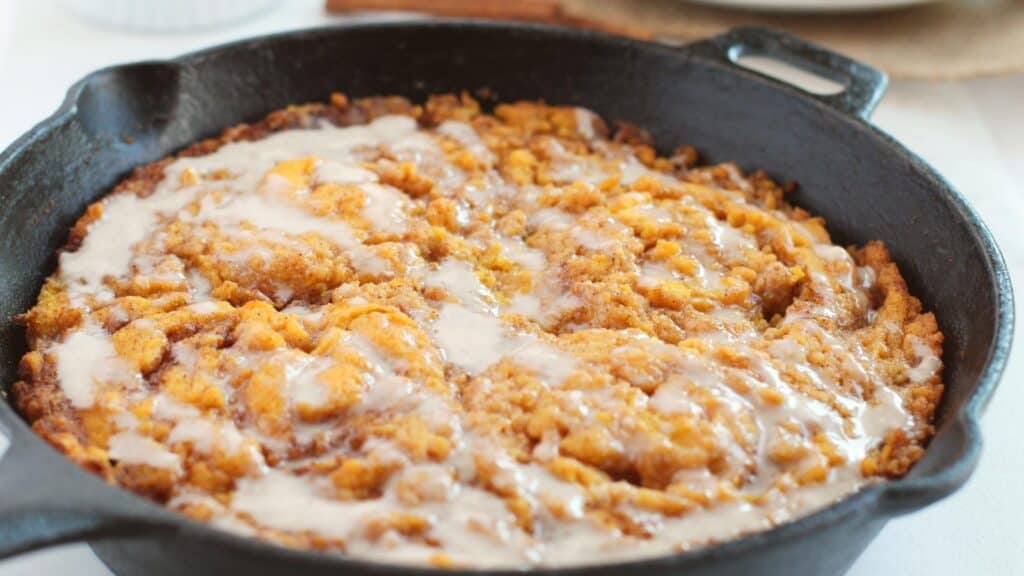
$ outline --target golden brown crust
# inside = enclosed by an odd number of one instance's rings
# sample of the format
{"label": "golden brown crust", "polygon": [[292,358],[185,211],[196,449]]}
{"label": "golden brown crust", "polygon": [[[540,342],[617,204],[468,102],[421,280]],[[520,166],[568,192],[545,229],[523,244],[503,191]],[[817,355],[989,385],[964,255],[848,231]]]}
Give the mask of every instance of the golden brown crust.
{"label": "golden brown crust", "polygon": [[[618,249],[583,255],[557,231],[537,231],[531,241],[564,265],[563,273],[575,279],[572,296],[587,305],[567,310],[542,329],[524,319],[514,320],[515,328],[549,340],[601,369],[571,382],[582,390],[628,381],[626,395],[648,398],[669,375],[650,354],[634,361],[618,353],[630,340],[619,331],[630,329],[693,353],[706,353],[723,366],[747,369],[748,360],[723,348],[710,348],[692,335],[724,329],[710,320],[709,311],[719,307],[738,307],[761,335],[804,343],[817,365],[851,391],[860,384],[846,378],[841,360],[812,329],[781,322],[794,305],[832,305],[835,318],[823,323],[827,331],[843,331],[867,354],[882,380],[897,393],[915,425],[892,433],[860,465],[865,476],[900,477],[921,457],[943,389],[939,372],[916,381],[905,374],[925,350],[941,358],[943,337],[932,314],[922,312],[881,241],[848,251],[856,263],[873,274],[869,321],[852,295],[824,295],[812,274],[837,275],[826,258],[815,257],[811,242],[829,242],[824,221],[784,202],[786,190],[760,172],[745,177],[734,164],[698,168],[694,148],[681,148],[668,158],[658,157],[646,131],[620,123],[610,141],[628,145],[649,172],[674,175],[686,184],[683,188],[664,186],[654,177],[640,177],[630,189],[658,201],[692,201],[732,227],[755,233],[761,245],[730,266],[722,289],[707,293],[673,282],[638,286],[632,278],[639,257],[679,272],[695,265],[671,224],[629,219],[629,200],[615,179],[596,186],[567,186],[541,200],[570,215],[601,213],[627,222],[633,233]],[[406,358],[411,375],[445,399],[459,398],[472,426],[499,431],[505,448],[522,463],[557,430],[560,454],[547,468],[554,476],[587,487],[594,516],[628,534],[645,536],[647,528],[616,511],[621,501],[676,517],[715,498],[673,480],[677,471],[699,467],[714,471],[727,469],[723,450],[704,441],[711,432],[689,420],[675,419],[666,433],[640,411],[623,415],[606,429],[572,430],[572,415],[549,396],[538,381],[504,361],[483,380],[444,368],[439,358],[425,354],[430,339],[410,318],[446,296],[436,288],[417,289],[399,281],[366,283],[348,266],[311,269],[288,258],[255,273],[217,268],[186,232],[168,242],[213,283],[213,295],[234,307],[203,319],[184,311],[188,296],[172,286],[122,284],[116,287],[121,315],[102,308],[92,315],[112,337],[113,344],[149,384],[198,409],[232,412],[269,437],[287,432],[289,413],[274,392],[273,375],[248,374],[236,393],[241,406],[230,407],[214,387],[185,373],[171,360],[171,343],[189,341],[216,363],[218,351],[243,342],[251,350],[291,349],[311,354],[333,349],[329,330],[318,331],[282,311],[289,303],[337,304],[357,295],[370,303],[331,311],[333,327],[365,335],[394,357]],[[489,135],[500,174],[510,182],[543,186],[552,182],[552,138],[570,151],[587,151],[575,110],[530,103],[499,105],[489,117],[469,95],[433,96],[423,107],[397,97],[352,100],[335,94],[329,103],[295,106],[271,113],[262,121],[227,128],[219,137],[195,143],[176,155],[138,168],[111,193],[150,196],[175,158],[203,156],[231,142],[256,141],[276,132],[326,121],[339,126],[359,125],[389,114],[410,115],[427,127],[458,119]],[[116,431],[104,407],[74,408],[63,393],[47,346],[83,323],[83,312],[72,306],[57,276],[45,284],[36,305],[22,316],[32,351],[24,356],[13,392],[15,404],[42,437],[77,463],[112,482],[162,503],[168,501],[182,482],[226,504],[238,479],[251,472],[254,462],[239,454],[203,458],[179,449],[189,463],[184,480],[159,467],[119,464],[108,456],[107,442]],[[498,251],[475,253],[458,235],[458,205],[433,193],[434,180],[404,163],[379,168],[380,181],[424,201],[423,226],[409,233],[428,262],[473,253],[482,282],[497,293],[515,294],[532,281]],[[393,462],[372,457],[327,456],[325,446],[291,446],[287,455],[263,449],[267,465],[308,457],[310,474],[325,474],[340,501],[377,497],[397,471]],[[364,414],[349,417],[347,443],[356,448],[375,437],[388,437],[414,462],[438,462],[453,450],[452,430],[432,428],[412,415],[387,419]],[[503,497],[525,531],[530,527],[532,504],[502,487],[499,463],[478,455],[475,464],[480,486]],[[338,373],[331,406],[298,412],[304,422],[323,422],[361,400],[356,376]],[[392,531],[416,539],[429,527],[417,516],[378,520],[367,527],[370,540]],[[631,455],[609,437],[632,425],[631,433],[671,439]],[[104,208],[99,201],[89,207],[70,232],[64,251],[76,251]],[[263,535],[288,544],[317,547],[344,546],[314,535],[269,531]],[[522,235],[529,225],[523,211],[513,210],[499,217],[494,228],[507,236]],[[133,407],[148,436],[161,441],[171,433],[169,425],[149,418],[152,406]],[[771,450],[778,463],[802,456],[804,448],[780,444]],[[413,484],[398,487],[401,498],[416,503],[433,497]],[[472,172],[476,160],[455,148],[448,155],[453,164]],[[201,520],[211,516],[211,506],[185,503],[178,509]],[[824,465],[805,469],[797,483],[821,481]],[[275,302],[266,282],[288,286],[290,297]],[[599,138],[610,134],[607,124],[595,117],[591,128]],[[133,319],[154,319],[160,330],[137,329]],[[813,394],[811,383],[787,373],[803,391]],[[729,423],[741,437],[744,421]],[[577,326],[601,328],[575,334]],[[816,448],[828,456],[827,439]]]}

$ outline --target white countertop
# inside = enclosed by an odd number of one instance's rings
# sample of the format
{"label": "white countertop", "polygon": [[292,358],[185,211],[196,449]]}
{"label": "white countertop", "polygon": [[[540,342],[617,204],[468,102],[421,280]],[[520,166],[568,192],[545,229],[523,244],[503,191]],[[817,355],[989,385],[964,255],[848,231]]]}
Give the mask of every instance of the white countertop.
{"label": "white countertop", "polygon": [[[1015,347],[1006,375],[983,421],[986,445],[979,469],[962,491],[927,510],[891,521],[848,574],[855,576],[890,574],[931,576],[1024,574],[1024,531],[1019,524],[1024,513],[1024,449],[1017,410],[1024,405],[1024,354],[1024,345]],[[1024,286],[1024,162],[1024,76],[948,84],[894,82],[874,116],[874,122],[930,162],[967,196],[994,232],[1011,267],[1016,287]],[[237,38],[330,22],[319,0],[292,0],[271,12],[235,26],[198,33],[166,35],[138,34],[95,27],[78,21],[52,0],[0,0],[0,78],[4,78],[0,114],[0,149],[55,110],[68,86],[91,70],[119,62],[171,56]],[[73,573],[79,576],[107,576],[111,573],[81,543],[32,554],[0,563],[0,576],[29,576]],[[1024,340],[1019,321],[1017,341]]]}

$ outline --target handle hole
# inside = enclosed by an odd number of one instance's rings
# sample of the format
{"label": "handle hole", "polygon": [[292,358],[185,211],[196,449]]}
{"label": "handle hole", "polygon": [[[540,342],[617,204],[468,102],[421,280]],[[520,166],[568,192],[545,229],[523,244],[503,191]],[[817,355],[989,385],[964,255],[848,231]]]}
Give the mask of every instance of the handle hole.
{"label": "handle hole", "polygon": [[0,460],[3,459],[11,445],[14,436],[7,424],[1,421],[0,422]]}
{"label": "handle hole", "polygon": [[755,71],[799,88],[812,94],[825,95],[833,95],[843,92],[846,88],[843,84],[821,76],[792,64],[774,57],[755,53],[749,53],[741,46],[736,46],[729,50],[729,59],[740,66]]}

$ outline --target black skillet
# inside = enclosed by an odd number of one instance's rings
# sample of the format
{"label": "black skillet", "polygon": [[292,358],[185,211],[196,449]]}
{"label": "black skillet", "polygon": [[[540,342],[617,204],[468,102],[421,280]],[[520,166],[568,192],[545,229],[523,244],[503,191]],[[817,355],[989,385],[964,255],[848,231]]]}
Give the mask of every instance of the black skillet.
{"label": "black skillet", "polygon": [[[25,337],[10,318],[30,307],[73,221],[134,166],[165,156],[191,142],[292,103],[323,100],[336,89],[352,95],[402,94],[418,100],[430,94],[489,87],[500,100],[535,99],[586,106],[608,118],[626,120],[650,129],[661,146],[695,143],[709,162],[735,160],[746,169],[768,167],[776,178],[800,182],[794,201],[825,218],[839,243],[884,238],[913,290],[937,316],[945,336],[946,390],[938,415],[938,432],[923,458],[905,479],[870,487],[818,513],[770,531],[688,553],[626,564],[543,571],[557,575],[670,574],[837,574],[849,567],[889,518],[924,507],[958,489],[976,465],[981,445],[977,420],[1004,367],[1011,339],[1013,308],[1009,274],[989,232],[960,195],[920,159],[865,122],[887,84],[880,72],[789,36],[766,30],[744,29],[679,48],[566,29],[517,24],[437,21],[345,26],[288,33],[226,45],[167,61],[145,62],[97,71],[71,88],[63,107],[0,155],[0,268],[4,275],[0,293],[2,383],[11,385]],[[0,465],[0,558],[62,542],[85,540],[120,575],[302,574],[306,575],[433,574],[430,569],[397,567],[287,549],[228,534],[183,518],[103,482],[76,467],[35,437],[6,401],[0,404],[0,426],[12,442]],[[841,83],[846,89],[839,95],[817,96],[734,65],[736,56],[748,53],[772,56]]]}

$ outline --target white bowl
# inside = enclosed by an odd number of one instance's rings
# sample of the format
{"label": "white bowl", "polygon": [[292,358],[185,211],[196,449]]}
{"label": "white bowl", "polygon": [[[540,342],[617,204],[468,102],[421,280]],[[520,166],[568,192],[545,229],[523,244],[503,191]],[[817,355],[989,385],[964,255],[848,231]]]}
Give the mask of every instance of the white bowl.
{"label": "white bowl", "polygon": [[856,12],[871,11],[900,8],[934,2],[938,0],[688,0],[695,3],[765,12]]}
{"label": "white bowl", "polygon": [[140,31],[182,31],[207,28],[239,21],[262,12],[277,4],[281,0],[61,0],[68,8],[83,19],[99,24]]}

